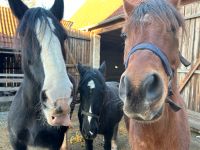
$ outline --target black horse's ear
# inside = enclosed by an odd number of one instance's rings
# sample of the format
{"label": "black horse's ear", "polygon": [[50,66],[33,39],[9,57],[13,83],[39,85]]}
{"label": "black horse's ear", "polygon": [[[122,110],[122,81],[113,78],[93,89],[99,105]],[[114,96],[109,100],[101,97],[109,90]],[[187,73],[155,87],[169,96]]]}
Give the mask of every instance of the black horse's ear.
{"label": "black horse's ear", "polygon": [[86,71],[86,69],[82,64],[78,63],[77,67],[80,75],[83,76],[84,76],[84,75]]}
{"label": "black horse's ear", "polygon": [[23,17],[25,13],[29,8],[20,0],[8,0],[10,8],[11,8],[12,12],[17,18],[19,20],[21,20]]}
{"label": "black horse's ear", "polygon": [[55,17],[60,21],[62,20],[64,11],[64,1],[62,0],[55,0],[53,5],[50,10]]}
{"label": "black horse's ear", "polygon": [[99,68],[99,70],[105,77],[106,71],[106,62],[104,60],[103,62]]}

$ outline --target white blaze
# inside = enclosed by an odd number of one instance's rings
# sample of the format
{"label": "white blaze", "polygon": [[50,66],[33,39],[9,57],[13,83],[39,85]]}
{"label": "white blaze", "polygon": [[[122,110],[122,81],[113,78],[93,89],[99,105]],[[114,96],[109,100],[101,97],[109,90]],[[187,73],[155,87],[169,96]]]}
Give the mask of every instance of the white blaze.
{"label": "white blaze", "polygon": [[[87,85],[90,89],[94,89],[95,88],[95,84],[93,80],[90,80]],[[90,116],[88,116],[88,120],[89,124],[90,124],[92,117]],[[90,105],[89,112],[90,113],[92,114],[91,106]]]}
{"label": "white blaze", "polygon": [[72,88],[73,86],[68,77],[64,60],[62,54],[61,45],[59,40],[55,34],[54,33],[55,28],[51,19],[49,17],[48,19],[49,25],[46,24],[44,20],[40,21],[39,18],[36,25],[36,33],[39,43],[41,47],[41,60],[43,64],[44,71],[45,77],[43,86],[43,90],[46,90],[46,93],[49,99],[54,101],[60,98],[66,98],[69,100],[68,103],[69,105],[71,102],[71,94]]}
{"label": "white blaze", "polygon": [[[88,120],[89,124],[90,124],[92,117],[90,116],[88,116]],[[92,113],[91,107],[90,105],[89,112],[90,113]]]}
{"label": "white blaze", "polygon": [[87,85],[90,89],[94,89],[95,88],[95,84],[93,80],[90,80]]}

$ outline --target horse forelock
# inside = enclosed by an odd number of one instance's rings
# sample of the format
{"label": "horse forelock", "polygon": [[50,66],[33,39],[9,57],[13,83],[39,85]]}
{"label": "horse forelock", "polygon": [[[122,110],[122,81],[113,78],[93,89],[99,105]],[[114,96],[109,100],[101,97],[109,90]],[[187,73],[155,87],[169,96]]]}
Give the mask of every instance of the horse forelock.
{"label": "horse forelock", "polygon": [[64,41],[67,37],[67,34],[64,29],[58,21],[53,15],[50,11],[46,10],[43,8],[37,7],[39,8],[32,8],[26,11],[23,18],[22,19],[19,23],[17,34],[19,36],[20,42],[20,49],[22,50],[22,54],[23,54],[25,58],[33,61],[37,59],[40,52],[41,47],[40,46],[38,43],[39,42],[36,36],[36,31],[35,31],[37,23],[38,19],[39,20],[42,22],[43,22],[41,29],[42,29],[45,30],[40,32],[44,32],[47,27],[53,28],[50,26],[50,22],[48,18],[50,18],[51,19],[53,23],[55,28],[51,30],[53,34],[54,33],[57,36],[62,47],[62,52],[64,60],[65,58],[65,51],[63,47],[64,43]]}
{"label": "horse forelock", "polygon": [[87,70],[83,77],[82,76],[79,84],[79,86],[83,86],[83,85],[86,81],[89,82],[85,85],[91,88],[93,88],[93,86],[95,86],[93,82],[95,81],[93,80],[97,80],[104,88],[106,86],[105,82],[105,78],[104,77],[100,72],[99,70],[90,68],[87,68]]}
{"label": "horse forelock", "polygon": [[136,30],[140,29],[141,32],[143,32],[146,27],[146,26],[144,25],[149,24],[156,22],[159,22],[163,24],[165,26],[167,30],[171,30],[176,33],[181,26],[183,28],[183,32],[185,30],[184,21],[183,17],[181,15],[172,4],[171,4],[166,0],[159,1],[155,0],[144,0],[136,7],[130,16],[125,26],[127,30],[130,30],[134,28]]}

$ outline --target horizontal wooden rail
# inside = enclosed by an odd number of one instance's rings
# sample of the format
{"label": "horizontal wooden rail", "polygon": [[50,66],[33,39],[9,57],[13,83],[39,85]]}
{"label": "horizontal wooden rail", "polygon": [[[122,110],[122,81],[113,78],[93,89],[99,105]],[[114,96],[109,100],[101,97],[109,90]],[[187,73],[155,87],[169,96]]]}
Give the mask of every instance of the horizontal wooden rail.
{"label": "horizontal wooden rail", "polygon": [[14,96],[2,96],[4,97],[0,97],[0,103],[3,103],[12,102],[14,98]]}
{"label": "horizontal wooden rail", "polygon": [[190,126],[191,130],[196,132],[200,133],[200,113],[189,110],[188,111],[188,119]]}
{"label": "horizontal wooden rail", "polygon": [[24,77],[24,75],[22,74],[10,74],[0,73],[0,77]]}
{"label": "horizontal wooden rail", "polygon": [[11,78],[0,78],[0,83],[20,83],[24,80],[23,79]]}
{"label": "horizontal wooden rail", "polygon": [[12,91],[16,91],[20,88],[18,87],[0,87],[0,92],[7,92]]}

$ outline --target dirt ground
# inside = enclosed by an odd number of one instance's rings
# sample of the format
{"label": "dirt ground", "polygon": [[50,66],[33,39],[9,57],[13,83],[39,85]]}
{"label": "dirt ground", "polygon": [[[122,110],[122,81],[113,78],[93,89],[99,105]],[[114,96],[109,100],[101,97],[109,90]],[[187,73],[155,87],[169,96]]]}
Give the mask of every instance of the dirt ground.
{"label": "dirt ground", "polygon": [[[77,107],[76,110],[75,110],[72,118],[73,124],[73,129],[70,129],[68,133],[68,137],[70,145],[70,150],[83,150],[85,149],[85,145],[83,140],[79,131],[79,124],[77,116]],[[7,128],[7,116],[8,112],[0,112],[0,150],[12,150],[12,149],[9,142]],[[124,122],[123,118],[122,121],[120,123],[118,134],[118,150],[128,150],[130,149],[128,144],[127,133]],[[200,150],[200,134],[196,134],[192,133],[190,150]],[[103,138],[100,134],[99,136],[97,136],[94,142],[94,150],[103,150]],[[36,148],[30,148],[30,150],[40,150],[42,149]]]}
{"label": "dirt ground", "polygon": [[[77,110],[75,110],[72,117],[73,127],[73,129],[70,129],[68,133],[68,138],[70,145],[70,150],[83,150],[85,149],[85,145],[83,139],[79,130],[79,124],[77,116]],[[0,150],[12,150],[12,149],[10,145],[8,137],[7,124],[7,118],[8,112],[1,112],[0,115]],[[129,150],[128,142],[127,138],[127,134],[124,123],[123,118],[122,121],[120,123],[118,134],[118,150]],[[94,150],[103,150],[103,137],[102,135],[98,135],[94,141]],[[29,148],[32,150],[39,150],[39,148]]]}

